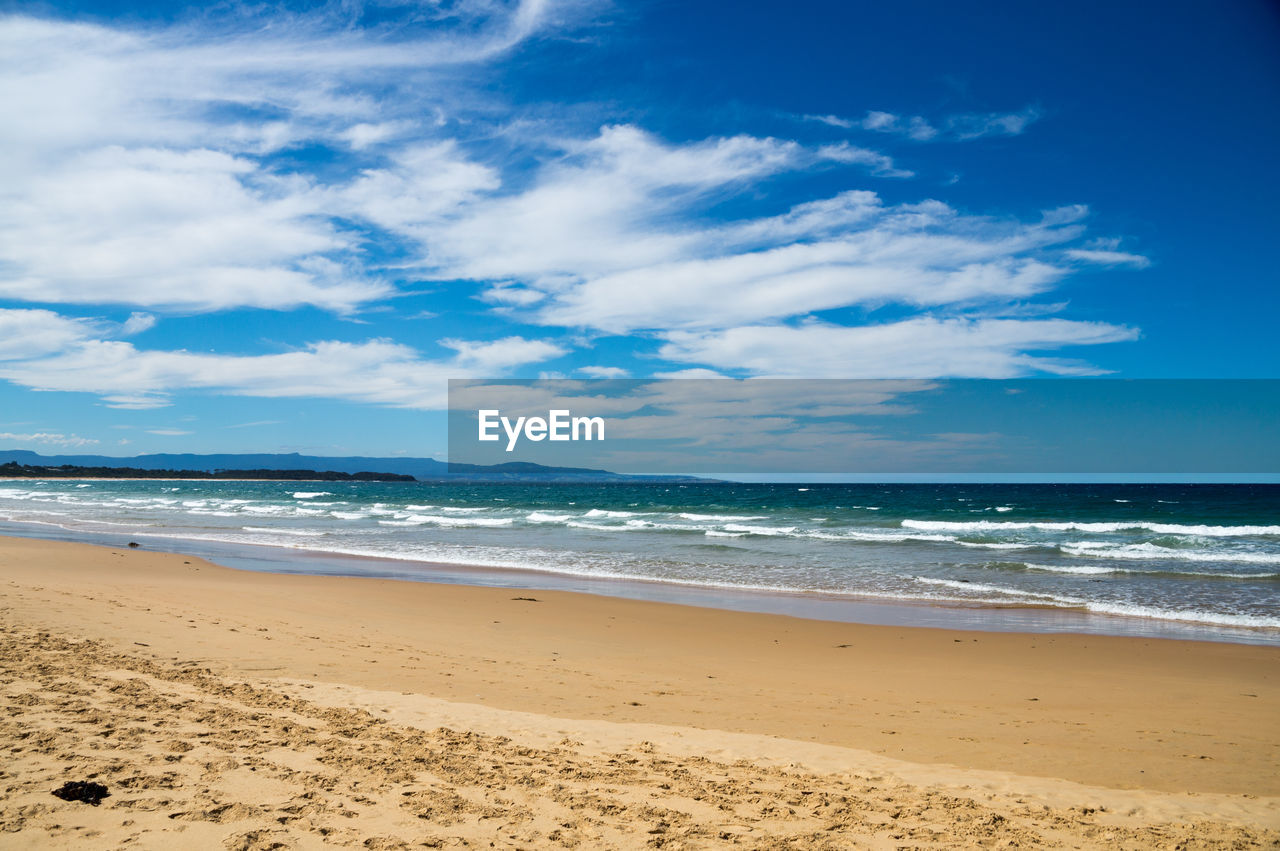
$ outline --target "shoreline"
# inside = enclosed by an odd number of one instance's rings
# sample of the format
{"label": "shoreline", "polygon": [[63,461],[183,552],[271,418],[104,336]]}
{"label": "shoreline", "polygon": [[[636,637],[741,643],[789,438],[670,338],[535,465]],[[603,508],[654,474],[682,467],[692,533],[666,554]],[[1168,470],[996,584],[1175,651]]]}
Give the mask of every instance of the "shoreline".
{"label": "shoreline", "polygon": [[[971,603],[960,600],[950,601],[729,586],[680,582],[657,578],[580,574],[555,570],[438,562],[310,548],[304,545],[233,542],[214,537],[200,538],[152,532],[120,533],[71,529],[54,522],[0,520],[0,535],[121,547],[132,537],[147,538],[162,552],[196,555],[231,569],[299,575],[361,576],[407,582],[497,586],[516,589],[573,591],[612,597],[861,624],[984,631],[1117,636],[1280,646],[1280,630],[1106,613],[1050,605]],[[312,569],[292,569],[305,561]],[[367,565],[381,565],[383,569],[370,571]],[[365,569],[345,568],[347,564],[362,565]]]}
{"label": "shoreline", "polygon": [[[404,836],[409,824],[444,835],[453,828],[440,811],[396,821],[427,790],[391,756],[422,740],[425,753],[471,753],[505,779],[480,789],[455,766],[436,777],[457,798],[528,815],[526,844],[546,844],[557,829],[581,842],[615,847],[649,842],[658,823],[700,845],[730,844],[729,834],[752,845],[803,827],[836,846],[908,829],[911,818],[804,817],[800,787],[863,802],[863,814],[890,800],[895,811],[921,816],[920,831],[973,815],[984,824],[974,840],[1102,844],[1106,831],[1135,848],[1169,837],[1172,823],[1198,825],[1186,836],[1280,842],[1280,650],[1265,646],[1116,637],[982,632],[851,624],[551,591],[522,594],[503,588],[243,571],[172,553],[0,537],[0,598],[6,638],[7,698],[25,718],[55,738],[121,717],[132,738],[129,753],[151,753],[146,782],[109,775],[114,738],[96,737],[43,750],[20,745],[6,775],[15,795],[0,805],[0,822],[14,824],[14,805],[47,807],[24,817],[18,838],[47,839],[52,825],[95,824],[109,838],[145,823],[153,832],[188,830],[187,839],[247,828],[296,834],[303,822],[265,818],[262,803],[330,793],[307,785],[314,774],[340,786],[358,777],[365,792],[343,792],[345,803],[374,832]],[[564,816],[577,805],[542,799],[555,791],[557,765],[577,771],[621,771],[635,788],[616,824],[599,811],[584,821]],[[47,793],[54,778],[78,779],[92,767],[116,792],[98,809],[56,802]],[[740,787],[719,810],[679,798],[672,765]],[[343,736],[300,734],[298,725],[339,724],[361,749],[389,748],[382,763],[346,753]],[[166,743],[195,719],[215,730],[186,734],[197,750],[172,753]],[[458,803],[460,824],[493,831],[483,818]],[[281,712],[297,740],[265,730]],[[746,814],[738,810],[763,795],[775,808]],[[702,837],[685,811],[721,831]],[[583,792],[588,810],[609,791]],[[196,772],[176,788],[163,775]],[[307,817],[312,828],[329,823],[318,810]],[[510,806],[494,801],[524,789]],[[147,822],[143,797],[158,815]],[[601,787],[624,782],[610,773]]]}

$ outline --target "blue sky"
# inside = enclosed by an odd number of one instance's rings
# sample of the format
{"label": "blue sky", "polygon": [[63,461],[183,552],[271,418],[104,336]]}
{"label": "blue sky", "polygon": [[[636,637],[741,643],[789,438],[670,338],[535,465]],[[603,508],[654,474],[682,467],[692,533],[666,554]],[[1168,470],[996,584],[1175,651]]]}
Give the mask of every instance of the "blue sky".
{"label": "blue sky", "polygon": [[463,0],[435,3],[228,4],[0,3],[0,448],[127,455],[156,451],[300,451],[318,454],[443,454],[446,379],[501,376],[964,377],[1277,377],[1274,199],[1280,194],[1280,14],[1271,3],[806,3],[784,11],[776,4]]}

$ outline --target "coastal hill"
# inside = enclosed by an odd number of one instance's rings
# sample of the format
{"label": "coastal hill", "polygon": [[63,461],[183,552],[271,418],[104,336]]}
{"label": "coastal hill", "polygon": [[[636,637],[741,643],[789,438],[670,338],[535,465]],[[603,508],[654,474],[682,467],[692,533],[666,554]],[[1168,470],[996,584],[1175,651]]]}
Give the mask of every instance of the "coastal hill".
{"label": "coastal hill", "polygon": [[74,464],[52,465],[26,465],[11,461],[0,464],[0,478],[102,478],[143,479],[184,479],[296,481],[324,481],[328,482],[351,481],[411,482],[416,480],[412,476],[405,474],[366,472],[349,473],[326,470],[295,469],[285,470],[241,469],[211,471],[184,469],[145,469],[128,466],[91,466]]}
{"label": "coastal hill", "polygon": [[[295,480],[310,478],[322,479],[331,474],[346,474],[353,479],[384,478],[373,474],[411,477],[417,481],[440,482],[576,482],[581,483],[636,482],[689,483],[709,480],[681,476],[631,475],[585,468],[553,467],[524,462],[515,462],[493,465],[451,464],[434,459],[402,457],[383,458],[358,456],[343,457],[309,456],[296,453],[276,454],[154,454],[125,457],[93,455],[43,455],[27,450],[0,450],[0,466],[10,463],[29,468],[94,468],[73,474],[85,477],[190,478],[189,472],[220,478],[275,478]],[[69,473],[49,471],[33,475],[66,477]],[[0,472],[0,475],[32,475],[18,472]]]}

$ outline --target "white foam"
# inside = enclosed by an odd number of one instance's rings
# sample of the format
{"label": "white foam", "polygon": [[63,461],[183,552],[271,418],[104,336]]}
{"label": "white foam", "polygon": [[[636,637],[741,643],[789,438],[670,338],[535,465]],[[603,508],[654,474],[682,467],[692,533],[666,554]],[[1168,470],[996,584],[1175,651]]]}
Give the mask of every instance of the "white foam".
{"label": "white foam", "polygon": [[299,491],[292,494],[295,499],[311,499],[322,496],[332,495],[331,492],[309,492]]}
{"label": "white foam", "polygon": [[971,592],[992,593],[1041,601],[1049,601],[1074,606],[1083,605],[1086,601],[1056,595],[1018,590],[980,583],[917,576],[913,578],[915,582],[923,584],[949,588]]}
{"label": "white foam", "polygon": [[965,547],[1004,550],[1027,549],[1034,549],[1037,545],[1033,544],[1009,542],[973,542],[957,540],[955,542]]}
{"label": "white foam", "polygon": [[904,519],[900,522],[904,528],[959,532],[1001,532],[1021,530],[1050,531],[1054,532],[1075,531],[1102,533],[1128,531],[1150,531],[1158,534],[1218,537],[1280,535],[1280,526],[1260,526],[1256,525],[1224,526],[1168,524],[1143,521],[1105,522],[1041,522],[980,520],[976,521],[927,521]]}
{"label": "white foam", "polygon": [[514,518],[488,518],[466,517],[453,517],[438,515],[409,514],[404,520],[419,524],[429,524],[444,527],[488,527],[507,526],[513,524]]}
{"label": "white foam", "polygon": [[529,522],[551,523],[562,522],[570,519],[574,515],[568,514],[555,514],[547,512],[537,511],[533,511],[528,514],[526,518]]}
{"label": "white foam", "polygon": [[1229,614],[1194,610],[1178,611],[1146,606],[1118,603],[1092,602],[1086,605],[1087,610],[1098,613],[1225,626],[1232,626],[1254,628],[1280,628],[1280,618],[1257,615]]}
{"label": "white foam", "polygon": [[1084,541],[1060,546],[1062,552],[1069,555],[1097,558],[1137,560],[1164,559],[1214,563],[1270,564],[1280,564],[1280,554],[1230,551],[1187,550],[1161,547],[1151,543],[1117,545],[1105,542]]}
{"label": "white foam", "polygon": [[841,532],[830,532],[813,530],[798,534],[796,537],[805,537],[823,540],[838,541],[899,543],[908,541],[951,542],[956,541],[953,536],[943,535],[915,534],[894,530],[877,531],[873,532],[856,530],[849,530]]}
{"label": "white foam", "polygon": [[1074,566],[1070,565],[1047,565],[1027,563],[1025,566],[1027,570],[1080,575],[1100,575],[1131,572],[1123,569],[1089,565]]}
{"label": "white foam", "polygon": [[681,531],[703,531],[705,527],[697,525],[670,523],[665,523],[639,519],[631,519],[624,521],[624,525],[636,528]]}
{"label": "white foam", "polygon": [[318,537],[323,536],[328,533],[322,531],[308,530],[301,530],[267,527],[243,526],[241,530],[252,532],[285,535],[299,537]]}
{"label": "white foam", "polygon": [[370,516],[368,512],[360,511],[336,511],[329,511],[330,515],[338,519],[347,520],[356,520],[366,518]]}
{"label": "white foam", "polygon": [[1025,566],[1027,570],[1085,575],[1123,574],[1141,576],[1181,576],[1236,580],[1254,580],[1280,578],[1280,573],[1273,572],[1253,573],[1245,573],[1198,571],[1137,570],[1128,568],[1090,565],[1073,566],[1069,565],[1050,565],[1026,563]]}
{"label": "white foam", "polygon": [[1258,615],[1232,614],[1194,610],[1175,610],[1113,601],[1094,601],[1073,597],[1022,591],[977,583],[921,577],[915,577],[915,581],[925,584],[962,590],[996,594],[1051,604],[1066,608],[1079,608],[1096,613],[1225,626],[1238,626],[1254,628],[1280,628],[1280,619]]}
{"label": "white foam", "polygon": [[582,516],[590,518],[623,518],[636,516],[637,512],[607,510],[601,509],[591,509]]}
{"label": "white foam", "polygon": [[598,531],[620,532],[635,531],[640,527],[632,526],[614,526],[589,523],[578,520],[570,520],[565,523],[566,527],[588,529]]}
{"label": "white foam", "polygon": [[752,525],[736,524],[726,524],[724,527],[725,531],[736,532],[740,532],[748,534],[773,537],[790,536],[795,533],[797,527],[769,527]]}

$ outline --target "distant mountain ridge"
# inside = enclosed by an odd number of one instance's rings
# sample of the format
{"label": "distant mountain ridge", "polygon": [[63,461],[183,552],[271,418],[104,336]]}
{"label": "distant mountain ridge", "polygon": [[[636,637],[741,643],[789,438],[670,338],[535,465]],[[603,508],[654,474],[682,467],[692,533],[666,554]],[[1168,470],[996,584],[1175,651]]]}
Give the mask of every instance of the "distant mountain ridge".
{"label": "distant mountain ridge", "polygon": [[204,471],[251,470],[310,470],[346,473],[391,473],[411,476],[420,481],[503,482],[693,482],[709,480],[683,476],[630,475],[584,468],[552,467],[524,462],[516,462],[494,465],[453,464],[429,458],[349,456],[345,457],[309,456],[297,453],[225,454],[162,453],[125,457],[94,455],[59,455],[47,456],[28,450],[0,450],[0,464],[10,462],[32,466],[130,467],[148,470],[200,470]]}

